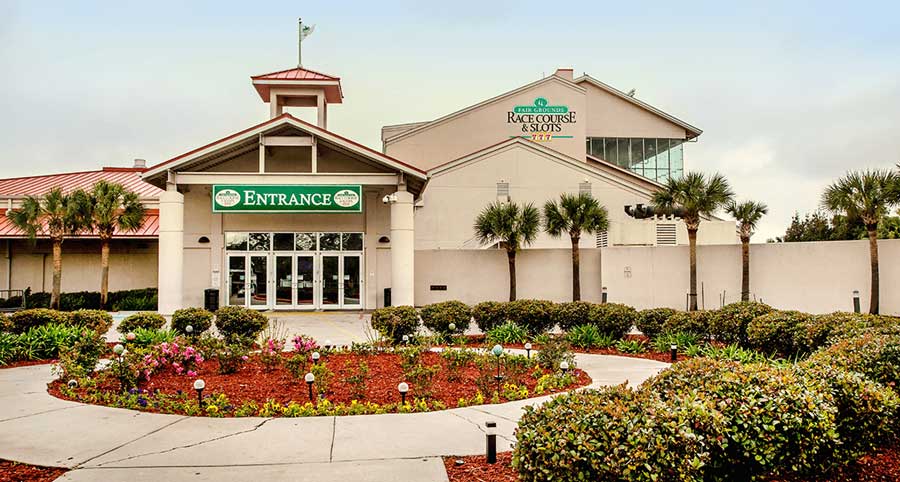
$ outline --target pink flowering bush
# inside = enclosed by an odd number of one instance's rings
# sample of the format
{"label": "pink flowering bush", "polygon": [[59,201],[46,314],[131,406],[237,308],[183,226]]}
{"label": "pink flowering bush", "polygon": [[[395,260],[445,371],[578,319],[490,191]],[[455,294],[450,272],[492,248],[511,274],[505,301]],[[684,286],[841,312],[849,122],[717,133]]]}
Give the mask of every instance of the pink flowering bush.
{"label": "pink flowering bush", "polygon": [[199,370],[198,365],[204,361],[203,355],[195,348],[189,345],[184,346],[180,345],[176,342],[164,342],[151,348],[150,352],[144,355],[143,361],[142,374],[145,379],[149,380],[152,374],[161,372],[168,369],[179,375],[184,374],[191,377],[197,376]]}
{"label": "pink flowering bush", "polygon": [[281,364],[282,360],[281,354],[285,347],[286,343],[284,339],[279,339],[267,338],[261,343],[260,360],[267,370],[272,370]]}
{"label": "pink flowering bush", "polygon": [[293,344],[296,352],[304,354],[314,351],[320,347],[312,337],[305,335],[298,335],[291,340]]}

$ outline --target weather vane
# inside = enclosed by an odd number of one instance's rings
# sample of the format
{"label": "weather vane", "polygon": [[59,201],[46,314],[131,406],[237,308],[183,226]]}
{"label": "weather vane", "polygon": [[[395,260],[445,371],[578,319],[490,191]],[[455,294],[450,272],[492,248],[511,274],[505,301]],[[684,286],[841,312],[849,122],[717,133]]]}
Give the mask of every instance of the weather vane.
{"label": "weather vane", "polygon": [[298,18],[298,67],[302,67],[302,41],[312,34],[315,28],[315,25],[307,26],[303,26],[302,18]]}

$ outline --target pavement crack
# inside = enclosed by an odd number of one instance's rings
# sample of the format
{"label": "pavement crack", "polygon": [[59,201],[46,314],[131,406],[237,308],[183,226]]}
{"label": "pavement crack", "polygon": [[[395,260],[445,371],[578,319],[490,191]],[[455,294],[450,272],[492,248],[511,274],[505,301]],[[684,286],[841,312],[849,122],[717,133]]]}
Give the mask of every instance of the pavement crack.
{"label": "pavement crack", "polygon": [[94,460],[128,445],[138,441],[156,433],[173,425],[189,418],[190,417],[181,417],[158,428],[148,432],[140,436],[103,452],[87,459],[75,465],[72,469],[80,468],[92,460]]}
{"label": "pavement crack", "polygon": [[333,417],[333,423],[332,436],[330,449],[329,456],[329,462],[333,462],[333,456],[334,446],[336,435],[336,424],[337,416]]}
{"label": "pavement crack", "polygon": [[0,420],[0,423],[25,418],[36,416],[49,413],[76,408],[80,407],[76,405],[77,406],[72,406],[50,409],[34,413],[27,414]]}
{"label": "pavement crack", "polygon": [[[200,441],[180,446],[173,447],[163,450],[153,452],[143,453],[105,462],[97,465],[94,467],[102,467],[111,464],[148,456],[169,453],[177,450],[195,447],[208,443],[217,441],[244,434],[254,432],[265,424],[274,419],[270,418],[266,418],[251,428]],[[104,455],[122,447],[121,446],[100,455]],[[90,460],[96,459],[96,456]]]}

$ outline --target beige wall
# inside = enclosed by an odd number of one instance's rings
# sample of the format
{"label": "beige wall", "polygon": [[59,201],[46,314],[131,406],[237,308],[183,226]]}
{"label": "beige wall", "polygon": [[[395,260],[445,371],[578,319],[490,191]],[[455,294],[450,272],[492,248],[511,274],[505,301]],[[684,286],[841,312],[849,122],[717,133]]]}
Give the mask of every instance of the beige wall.
{"label": "beige wall", "polygon": [[[50,291],[52,287],[52,254],[49,242],[39,241],[34,247],[26,240],[2,241],[4,255],[0,262],[0,284],[3,288],[23,290],[30,287],[34,291]],[[111,243],[109,285],[111,291],[157,287],[157,240],[116,240]],[[100,291],[100,246],[97,240],[72,240],[64,241],[63,252],[62,292],[84,291]],[[10,248],[8,252],[6,246],[9,241]]]}
{"label": "beige wall", "polygon": [[685,129],[657,115],[637,106],[626,100],[611,94],[585,81],[578,84],[586,89],[585,133],[589,137],[633,137],[686,139]]}

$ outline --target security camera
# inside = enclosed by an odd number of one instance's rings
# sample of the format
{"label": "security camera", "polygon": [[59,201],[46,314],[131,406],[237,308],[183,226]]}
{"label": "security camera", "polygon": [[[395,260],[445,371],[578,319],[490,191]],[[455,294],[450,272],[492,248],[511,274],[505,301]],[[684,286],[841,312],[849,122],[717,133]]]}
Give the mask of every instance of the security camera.
{"label": "security camera", "polygon": [[391,194],[383,197],[382,202],[385,204],[389,204],[394,203],[397,201],[397,197],[395,194]]}

